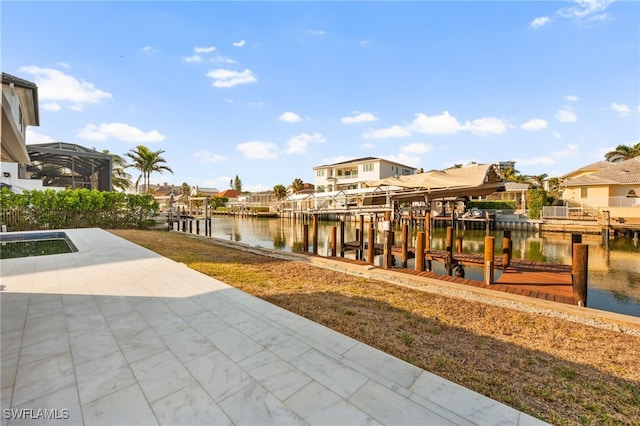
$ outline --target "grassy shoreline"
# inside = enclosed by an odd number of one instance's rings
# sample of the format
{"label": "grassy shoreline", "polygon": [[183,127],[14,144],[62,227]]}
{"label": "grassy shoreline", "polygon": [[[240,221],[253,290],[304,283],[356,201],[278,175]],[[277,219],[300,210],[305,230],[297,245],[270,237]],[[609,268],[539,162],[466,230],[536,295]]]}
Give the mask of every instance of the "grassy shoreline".
{"label": "grassy shoreline", "polygon": [[219,246],[212,240],[196,239],[183,234],[158,231],[121,230],[113,233],[233,286],[395,356],[433,373],[554,424],[640,424],[640,337],[599,329],[554,318],[432,294],[393,285],[383,281],[362,278],[293,261],[281,260]]}

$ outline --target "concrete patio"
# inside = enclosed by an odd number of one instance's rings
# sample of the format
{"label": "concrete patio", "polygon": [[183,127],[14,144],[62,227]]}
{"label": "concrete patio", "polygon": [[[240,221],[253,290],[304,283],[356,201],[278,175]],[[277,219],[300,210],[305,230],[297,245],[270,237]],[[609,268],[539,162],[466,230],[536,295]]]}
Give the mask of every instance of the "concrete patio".
{"label": "concrete patio", "polygon": [[534,418],[241,291],[99,229],[65,230],[80,251],[76,253],[1,260],[1,385],[2,425],[27,424],[147,425],[160,424],[197,425],[279,425],[300,424],[331,425],[382,424],[393,425],[484,425],[489,424],[526,425],[545,424]]}

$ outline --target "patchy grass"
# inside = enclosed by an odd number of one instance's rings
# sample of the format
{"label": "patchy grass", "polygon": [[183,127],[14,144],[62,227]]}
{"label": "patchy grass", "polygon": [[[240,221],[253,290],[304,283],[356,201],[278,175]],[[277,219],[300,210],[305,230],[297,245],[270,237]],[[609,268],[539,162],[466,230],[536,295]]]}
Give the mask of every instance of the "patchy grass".
{"label": "patchy grass", "polygon": [[292,261],[285,261],[217,246],[214,241],[168,232],[123,230],[113,233],[233,286],[386,352],[433,373],[554,424],[586,424],[591,425],[640,424],[640,338],[528,313],[402,288],[382,281],[365,279]]}

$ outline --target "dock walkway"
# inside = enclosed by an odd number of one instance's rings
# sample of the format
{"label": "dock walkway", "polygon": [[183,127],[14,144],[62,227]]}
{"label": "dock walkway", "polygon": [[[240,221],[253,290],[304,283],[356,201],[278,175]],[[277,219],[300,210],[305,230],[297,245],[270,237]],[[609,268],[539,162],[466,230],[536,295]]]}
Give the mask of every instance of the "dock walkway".
{"label": "dock walkway", "polygon": [[[509,266],[504,269],[502,256],[495,256],[494,261],[495,267],[503,271],[494,284],[486,284],[481,281],[444,275],[426,271],[421,272],[406,268],[393,267],[392,270],[430,278],[459,283],[472,286],[568,304],[575,304],[571,276],[571,266],[544,262],[518,259],[511,259]],[[463,265],[483,267],[484,263],[483,254],[467,253],[453,253],[454,260]],[[427,256],[427,260],[445,262],[446,253],[443,249],[430,252]],[[347,242],[344,250],[351,250],[359,248],[357,242]],[[401,246],[393,246],[392,251],[394,255],[399,255],[401,251]],[[382,244],[376,244],[376,254],[383,254]],[[365,264],[365,261],[349,260],[339,257],[334,259]],[[414,248],[410,247],[407,252],[414,258]]]}

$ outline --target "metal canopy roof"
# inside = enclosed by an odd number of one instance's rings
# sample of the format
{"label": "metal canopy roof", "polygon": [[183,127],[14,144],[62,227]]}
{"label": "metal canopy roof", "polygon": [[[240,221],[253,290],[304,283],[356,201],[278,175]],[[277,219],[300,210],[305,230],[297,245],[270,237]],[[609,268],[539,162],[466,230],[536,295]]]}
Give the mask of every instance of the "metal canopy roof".
{"label": "metal canopy roof", "polygon": [[65,186],[71,188],[84,188],[108,191],[112,189],[111,183],[112,171],[112,156],[76,144],[61,142],[27,145],[27,150],[31,159],[31,163],[27,169],[45,179],[45,183],[55,181],[55,186]]}

